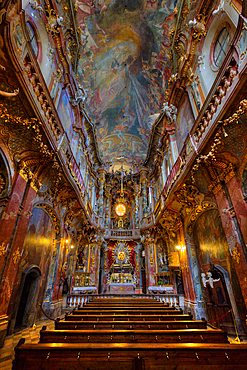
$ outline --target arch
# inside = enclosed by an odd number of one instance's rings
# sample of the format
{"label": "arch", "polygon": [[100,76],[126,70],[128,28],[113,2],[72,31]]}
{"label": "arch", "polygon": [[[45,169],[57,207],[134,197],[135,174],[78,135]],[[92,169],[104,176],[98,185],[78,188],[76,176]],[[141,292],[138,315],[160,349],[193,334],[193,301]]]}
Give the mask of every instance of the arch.
{"label": "arch", "polygon": [[55,232],[55,236],[56,238],[60,238],[61,236],[61,227],[59,218],[56,212],[52,207],[52,206],[47,203],[36,203],[33,208],[42,208],[50,217],[52,221],[54,228]]}
{"label": "arch", "polygon": [[29,327],[33,325],[35,317],[37,303],[40,285],[40,281],[42,276],[39,266],[32,264],[25,269],[22,273],[21,281],[18,289],[17,296],[15,303],[15,307],[12,316],[9,327],[9,335],[23,327]]}
{"label": "arch", "polygon": [[8,161],[2,148],[0,147],[0,192],[0,198],[5,197],[10,194],[12,187],[12,179],[11,172]]}
{"label": "arch", "polygon": [[243,169],[241,180],[241,187],[243,195],[245,198],[247,195],[247,163],[246,163],[244,168]]}
{"label": "arch", "polygon": [[194,208],[189,217],[185,222],[185,235],[187,235],[190,237],[191,237],[194,225],[199,217],[200,216],[205,212],[212,209],[218,209],[217,205],[213,202],[209,201],[204,201],[200,204],[199,204]]}

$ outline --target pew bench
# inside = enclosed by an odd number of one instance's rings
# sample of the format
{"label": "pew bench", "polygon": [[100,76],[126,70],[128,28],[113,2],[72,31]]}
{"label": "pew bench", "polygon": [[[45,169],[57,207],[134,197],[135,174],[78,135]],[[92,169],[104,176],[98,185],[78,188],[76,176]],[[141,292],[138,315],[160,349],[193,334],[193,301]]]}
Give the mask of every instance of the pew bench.
{"label": "pew bench", "polygon": [[142,314],[154,314],[152,315],[161,314],[183,314],[183,310],[182,309],[178,310],[174,309],[166,309],[168,308],[162,309],[145,309],[141,308],[135,309],[123,309],[123,308],[104,310],[106,309],[95,309],[93,310],[85,308],[83,309],[72,310],[72,314],[77,314],[75,315],[87,313],[92,314],[108,314],[121,313],[125,315],[128,314],[135,314],[133,313]]}
{"label": "pew bench", "polygon": [[145,330],[151,329],[155,330],[159,329],[163,330],[172,329],[206,329],[207,325],[206,321],[187,320],[175,321],[130,321],[132,322],[124,321],[67,321],[63,321],[55,320],[55,330],[71,330],[79,329],[77,330],[108,329],[126,329],[124,330],[133,329],[147,329]]}
{"label": "pew bench", "polygon": [[16,356],[16,360],[12,370],[33,370],[35,369],[44,370],[117,370],[161,370],[246,370],[247,356],[247,345],[234,345],[223,343],[150,343],[56,343],[55,347],[53,343],[40,343],[36,344],[26,344],[19,345],[15,348]]}
{"label": "pew bench", "polygon": [[192,320],[192,315],[187,314],[183,315],[175,314],[177,315],[150,315],[146,314],[134,315],[117,315],[119,314],[113,315],[107,315],[101,314],[99,315],[66,315],[65,318],[66,321],[171,321],[188,320]]}
{"label": "pew bench", "polygon": [[218,329],[188,329],[166,330],[46,330],[44,327],[40,332],[40,343],[85,343],[89,342],[98,343],[170,343],[188,343],[186,342],[195,343],[228,343],[226,332]]}
{"label": "pew bench", "polygon": [[[137,306],[133,307],[129,306],[115,306],[117,307],[111,306],[98,306],[94,307],[85,305],[86,306],[80,307],[76,308],[78,309],[72,310],[75,312],[79,311],[80,312],[86,311],[90,312],[99,311],[110,311],[114,312],[119,311],[128,311],[126,312],[133,311],[131,312],[140,311],[176,311],[178,310],[174,307],[162,306],[156,307],[148,306],[142,307],[144,306]],[[179,310],[182,311],[182,309]]]}

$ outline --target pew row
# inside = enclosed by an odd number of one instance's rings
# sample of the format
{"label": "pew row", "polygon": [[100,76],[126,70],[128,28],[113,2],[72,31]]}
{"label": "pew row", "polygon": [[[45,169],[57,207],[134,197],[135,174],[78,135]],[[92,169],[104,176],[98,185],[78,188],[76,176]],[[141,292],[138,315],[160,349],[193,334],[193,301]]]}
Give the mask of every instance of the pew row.
{"label": "pew row", "polygon": [[192,316],[191,314],[183,315],[179,315],[179,313],[175,315],[141,315],[104,315],[66,315],[65,318],[66,321],[171,321],[188,320],[192,320]]}
{"label": "pew row", "polygon": [[99,343],[149,343],[153,342],[162,343],[189,343],[228,343],[227,335],[223,330],[197,329],[160,330],[46,330],[44,327],[40,332],[40,343],[84,343],[88,342]]}
{"label": "pew row", "polygon": [[70,369],[77,370],[115,370],[116,368],[120,370],[191,370],[246,370],[247,349],[247,345],[234,345],[218,343],[154,343],[82,343],[78,344],[72,343],[56,343],[56,345],[49,343],[41,343],[37,344],[23,344],[15,348],[16,356],[16,360],[13,366],[13,370],[66,370]]}
{"label": "pew row", "polygon": [[55,330],[72,330],[79,329],[77,330],[108,329],[126,329],[124,330],[133,329],[142,329],[146,330],[151,329],[155,330],[159,329],[163,330],[172,329],[206,329],[207,325],[206,321],[186,320],[182,321],[130,321],[132,322],[124,321],[67,321],[63,321],[55,320]]}

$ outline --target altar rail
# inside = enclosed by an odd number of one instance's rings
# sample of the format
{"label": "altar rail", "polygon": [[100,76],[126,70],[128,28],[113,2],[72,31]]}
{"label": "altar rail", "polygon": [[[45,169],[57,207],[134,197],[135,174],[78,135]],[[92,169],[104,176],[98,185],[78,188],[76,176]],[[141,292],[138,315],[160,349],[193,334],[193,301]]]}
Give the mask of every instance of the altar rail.
{"label": "altar rail", "polygon": [[143,298],[152,298],[155,300],[162,302],[167,303],[171,306],[181,307],[183,310],[184,306],[184,297],[183,295],[173,294],[137,294],[104,294],[96,295],[98,294],[90,295],[86,294],[88,295],[69,294],[71,295],[67,295],[66,303],[65,304],[67,308],[75,308],[79,305],[82,306],[88,302],[93,300],[95,298],[105,299],[106,298]]}

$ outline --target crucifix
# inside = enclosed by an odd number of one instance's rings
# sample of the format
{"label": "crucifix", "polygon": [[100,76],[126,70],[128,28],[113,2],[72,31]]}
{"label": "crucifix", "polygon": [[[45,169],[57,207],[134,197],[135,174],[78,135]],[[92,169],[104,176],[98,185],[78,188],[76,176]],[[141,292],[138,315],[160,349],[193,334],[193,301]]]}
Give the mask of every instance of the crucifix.
{"label": "crucifix", "polygon": [[123,197],[124,196],[123,189],[123,180],[125,172],[123,168],[123,165],[120,170],[121,180],[121,191],[120,196]]}

